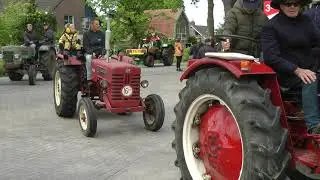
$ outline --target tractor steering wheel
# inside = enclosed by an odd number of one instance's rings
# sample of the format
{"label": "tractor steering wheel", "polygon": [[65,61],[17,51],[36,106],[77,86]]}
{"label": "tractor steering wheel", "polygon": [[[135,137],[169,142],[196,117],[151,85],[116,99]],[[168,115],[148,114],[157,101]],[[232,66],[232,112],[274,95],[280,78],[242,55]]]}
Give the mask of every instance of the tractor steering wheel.
{"label": "tractor steering wheel", "polygon": [[[219,43],[222,41],[224,41],[228,39],[235,39],[251,41],[254,44],[256,44],[256,48],[250,48],[251,52],[249,53],[255,56],[253,57],[261,57],[261,50],[260,41],[253,38],[244,36],[236,35],[225,35],[219,34],[221,35],[216,35],[214,36]],[[220,43],[218,51],[219,50],[220,51],[222,50],[222,46]]]}

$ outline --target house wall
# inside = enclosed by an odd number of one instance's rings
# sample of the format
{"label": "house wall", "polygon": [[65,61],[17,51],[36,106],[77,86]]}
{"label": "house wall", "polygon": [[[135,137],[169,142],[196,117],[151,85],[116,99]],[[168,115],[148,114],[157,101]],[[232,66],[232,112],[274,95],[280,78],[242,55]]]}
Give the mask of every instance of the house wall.
{"label": "house wall", "polygon": [[81,31],[82,27],[82,18],[85,17],[85,4],[83,1],[75,0],[64,0],[56,9],[56,16],[58,24],[57,24],[58,29],[63,29],[65,24],[64,16],[72,16],[74,17],[74,21],[76,28],[76,29]]}
{"label": "house wall", "polygon": [[182,43],[185,44],[187,41],[190,35],[189,28],[189,22],[187,18],[185,13],[182,12],[181,16],[179,18],[176,23],[175,32],[175,38],[180,38]]}

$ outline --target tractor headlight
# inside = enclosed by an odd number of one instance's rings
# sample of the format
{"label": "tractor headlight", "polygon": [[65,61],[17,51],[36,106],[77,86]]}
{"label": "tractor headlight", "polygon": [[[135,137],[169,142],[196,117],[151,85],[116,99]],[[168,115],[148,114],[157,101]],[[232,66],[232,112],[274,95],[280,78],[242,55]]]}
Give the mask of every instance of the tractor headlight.
{"label": "tractor headlight", "polygon": [[107,89],[108,85],[107,81],[106,80],[102,80],[100,81],[100,85],[103,89]]}
{"label": "tractor headlight", "polygon": [[14,54],[14,58],[17,59],[21,56],[18,54]]}
{"label": "tractor headlight", "polygon": [[3,55],[1,53],[0,55],[0,59],[3,59]]}
{"label": "tractor headlight", "polygon": [[143,80],[144,81],[141,81],[140,85],[142,86],[140,87],[147,88],[149,86],[149,82],[147,80]]}

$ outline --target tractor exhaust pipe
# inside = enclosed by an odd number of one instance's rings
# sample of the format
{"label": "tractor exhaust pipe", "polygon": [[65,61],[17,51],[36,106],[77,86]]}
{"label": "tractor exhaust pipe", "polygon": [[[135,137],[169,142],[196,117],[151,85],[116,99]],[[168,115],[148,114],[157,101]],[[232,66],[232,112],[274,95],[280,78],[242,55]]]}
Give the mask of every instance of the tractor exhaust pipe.
{"label": "tractor exhaust pipe", "polygon": [[110,49],[110,43],[111,35],[110,24],[110,20],[112,20],[108,17],[106,17],[107,27],[106,31],[105,32],[105,47],[106,53],[105,57],[108,61],[109,63]]}

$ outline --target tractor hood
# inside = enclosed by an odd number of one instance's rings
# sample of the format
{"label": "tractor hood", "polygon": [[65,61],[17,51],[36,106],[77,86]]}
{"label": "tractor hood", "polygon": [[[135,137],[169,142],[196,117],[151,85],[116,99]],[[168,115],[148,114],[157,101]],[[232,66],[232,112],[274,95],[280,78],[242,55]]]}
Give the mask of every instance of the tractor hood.
{"label": "tractor hood", "polygon": [[111,59],[108,63],[108,60],[102,59],[93,59],[92,62],[93,75],[96,76],[96,75],[108,78],[107,76],[113,75],[126,74],[135,74],[133,75],[139,74],[140,76],[141,72],[141,68],[137,66],[126,62],[122,62],[117,60]]}
{"label": "tractor hood", "polygon": [[14,46],[6,46],[2,47],[2,53],[6,54],[6,52],[13,52],[15,54],[20,54],[21,56],[25,56],[25,58],[28,58],[34,56],[35,52],[35,51],[32,47],[20,46],[15,45],[17,46],[12,45]]}

